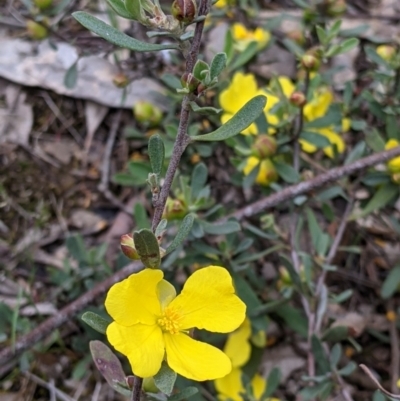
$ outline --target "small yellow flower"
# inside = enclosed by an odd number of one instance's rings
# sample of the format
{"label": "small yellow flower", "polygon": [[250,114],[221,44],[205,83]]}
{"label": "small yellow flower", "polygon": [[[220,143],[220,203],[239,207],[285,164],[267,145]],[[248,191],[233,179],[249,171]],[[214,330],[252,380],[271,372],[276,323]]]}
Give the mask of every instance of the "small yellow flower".
{"label": "small yellow flower", "polygon": [[[400,156],[398,156],[388,161],[387,164],[388,170],[392,173],[399,173],[400,171]],[[400,146],[400,144],[397,140],[393,139],[391,139],[386,143],[385,148],[385,150],[387,150]]]}
{"label": "small yellow flower", "polygon": [[254,41],[258,43],[258,48],[261,49],[265,47],[268,43],[271,36],[269,32],[259,27],[253,31],[246,28],[243,24],[239,23],[234,23],[231,29],[233,38],[235,42],[235,46],[237,50],[241,51],[245,50],[249,43]]}
{"label": "small yellow flower", "polygon": [[[235,73],[229,86],[219,94],[219,103],[224,112],[221,117],[221,122],[225,123],[232,118],[234,114],[240,110],[248,101],[258,95],[266,95],[263,91],[258,88],[254,74],[245,74],[240,72]],[[257,133],[257,128],[255,123],[253,123],[241,133],[245,135]],[[271,98],[268,98],[267,105],[269,104]]]}
{"label": "small yellow flower", "polygon": [[244,175],[249,175],[259,164],[259,171],[256,178],[256,183],[261,184],[259,185],[267,186],[276,181],[278,177],[276,170],[271,160],[267,159],[261,160],[253,156],[247,157],[246,163],[243,170]]}
{"label": "small yellow flower", "polygon": [[166,359],[171,369],[183,376],[197,381],[210,380],[226,376],[233,369],[229,357],[220,350],[208,344],[197,341],[190,337],[189,332],[192,328],[205,329],[212,332],[227,333],[236,329],[244,321],[246,306],[235,294],[231,276],[226,269],[216,266],[209,266],[194,272],[187,280],[180,295],[176,296],[176,292],[173,286],[163,279],[162,270],[145,269],[114,285],[108,292],[105,304],[107,311],[114,320],[107,328],[106,337],[116,350],[127,356],[134,374],[144,378],[153,376],[159,371],[162,361]]}
{"label": "small yellow flower", "polygon": [[251,350],[250,342],[249,342],[251,334],[251,325],[250,320],[246,317],[244,321],[238,329],[229,335],[226,343],[224,347],[224,352],[230,359],[232,363],[233,368],[242,366],[246,364],[250,358]]}
{"label": "small yellow flower", "polygon": [[304,115],[307,121],[312,121],[319,118],[323,117],[326,113],[333,100],[333,96],[332,92],[325,88],[317,93],[310,102],[305,105],[304,110]]}
{"label": "small yellow flower", "polygon": [[381,45],[376,48],[376,50],[377,54],[383,59],[388,62],[392,60],[395,55],[396,51],[395,47],[388,45]]}

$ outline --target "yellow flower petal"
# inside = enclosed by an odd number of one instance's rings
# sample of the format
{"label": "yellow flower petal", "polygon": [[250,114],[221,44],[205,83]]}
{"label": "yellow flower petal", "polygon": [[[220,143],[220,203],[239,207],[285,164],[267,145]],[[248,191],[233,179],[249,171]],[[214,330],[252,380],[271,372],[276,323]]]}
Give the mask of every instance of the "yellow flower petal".
{"label": "yellow flower petal", "polygon": [[323,117],[326,113],[333,100],[333,94],[328,89],[324,89],[316,94],[310,102],[306,104],[303,111],[307,121],[312,121],[319,118]]}
{"label": "yellow flower petal", "polygon": [[252,388],[253,392],[253,395],[256,400],[260,400],[266,389],[267,385],[266,379],[261,376],[257,373],[252,380],[251,383]]}
{"label": "yellow flower petal", "polygon": [[105,303],[106,310],[113,319],[118,323],[125,326],[130,326],[135,323],[154,324],[156,318],[161,312],[160,303],[158,299],[156,291],[157,285],[163,278],[163,274],[161,270],[149,269],[145,269],[140,272],[133,274],[126,279],[113,285],[108,292]]}
{"label": "yellow flower petal", "polygon": [[139,323],[129,327],[122,326],[113,321],[107,328],[106,334],[108,340],[116,350],[127,356],[132,368],[133,373],[143,378],[153,376],[159,371],[165,353],[163,336],[160,328],[155,325],[144,325]]}
{"label": "yellow flower petal", "polygon": [[241,376],[243,372],[238,368],[233,368],[229,374],[224,377],[215,380],[215,386],[221,400],[227,400],[229,399],[235,401],[243,401],[243,397],[240,394],[245,392],[242,382]]}
{"label": "yellow flower petal", "polygon": [[211,266],[195,271],[187,280],[180,295],[177,296],[169,305],[170,308],[178,311],[181,317],[180,324],[180,329],[183,330],[196,327],[200,329],[205,329],[214,332],[226,333],[235,330],[243,321],[245,317],[246,306],[235,294],[231,276],[226,269],[218,266]]}
{"label": "yellow flower petal", "polygon": [[277,79],[285,96],[288,98],[290,97],[295,90],[295,87],[290,78],[283,76],[279,76]]}
{"label": "yellow flower petal", "polygon": [[158,283],[157,288],[157,295],[162,309],[163,309],[170,304],[169,303],[176,297],[176,291],[173,285],[171,284],[165,280],[162,280]]}
{"label": "yellow flower petal", "polygon": [[[393,173],[397,173],[400,172],[400,156],[399,156],[392,159],[387,162],[388,169]],[[385,146],[385,150],[393,149],[394,148],[400,145],[398,141],[394,139],[390,139],[386,144]]]}
{"label": "yellow flower petal", "polygon": [[187,378],[198,381],[211,380],[225,376],[231,371],[231,363],[228,357],[220,350],[210,345],[193,339],[183,333],[174,334],[164,333],[164,337],[168,363],[172,370]]}
{"label": "yellow flower petal", "polygon": [[343,118],[341,124],[342,133],[343,132],[348,132],[350,130],[351,126],[351,119],[349,118]]}
{"label": "yellow flower petal", "polygon": [[312,153],[316,152],[317,148],[316,146],[305,140],[301,139],[299,139],[299,142],[303,151],[307,153]]}
{"label": "yellow flower petal", "polygon": [[273,182],[277,180],[277,175],[276,170],[273,164],[269,159],[265,159],[261,161],[257,158],[253,156],[247,157],[246,163],[243,169],[244,175],[248,175],[260,164],[259,170],[255,181],[259,184],[264,186],[268,186]]}
{"label": "yellow flower petal", "polygon": [[245,104],[257,94],[258,89],[256,80],[254,74],[245,74],[238,72],[234,74],[231,85],[222,92],[219,97],[219,102],[222,109],[227,112],[233,115]]}
{"label": "yellow flower petal", "polygon": [[[323,128],[318,130],[318,132],[326,137],[330,142],[332,144],[336,145],[337,152],[339,153],[343,153],[345,149],[345,144],[341,136],[329,128]],[[328,147],[323,148],[324,153],[329,157],[332,158],[334,157],[334,150],[332,146],[328,146]]]}
{"label": "yellow flower petal", "polygon": [[233,37],[235,40],[239,40],[246,39],[248,36],[248,31],[244,25],[240,23],[234,23],[232,26],[232,33]]}
{"label": "yellow flower petal", "polygon": [[234,332],[228,335],[228,339],[224,347],[224,352],[231,360],[233,368],[243,366],[249,360],[251,352],[251,347],[249,341],[251,334],[251,326],[250,322],[248,318],[246,318],[240,327]]}

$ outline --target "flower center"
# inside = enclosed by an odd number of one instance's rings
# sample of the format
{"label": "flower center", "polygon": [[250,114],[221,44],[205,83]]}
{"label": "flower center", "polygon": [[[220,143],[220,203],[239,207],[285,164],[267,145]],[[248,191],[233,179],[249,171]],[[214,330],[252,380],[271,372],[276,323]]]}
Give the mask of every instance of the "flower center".
{"label": "flower center", "polygon": [[180,330],[180,325],[179,321],[181,317],[177,311],[175,310],[166,308],[163,313],[161,317],[159,318],[157,322],[163,331],[168,332],[172,334],[177,334]]}

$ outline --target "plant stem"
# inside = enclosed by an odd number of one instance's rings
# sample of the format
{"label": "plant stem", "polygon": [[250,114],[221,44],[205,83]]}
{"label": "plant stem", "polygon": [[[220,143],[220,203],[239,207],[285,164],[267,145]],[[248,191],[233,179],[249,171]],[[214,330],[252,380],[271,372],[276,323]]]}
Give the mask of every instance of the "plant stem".
{"label": "plant stem", "polygon": [[141,399],[142,387],[143,379],[137,376],[134,376],[134,379],[132,392],[131,397],[131,401],[140,401]]}

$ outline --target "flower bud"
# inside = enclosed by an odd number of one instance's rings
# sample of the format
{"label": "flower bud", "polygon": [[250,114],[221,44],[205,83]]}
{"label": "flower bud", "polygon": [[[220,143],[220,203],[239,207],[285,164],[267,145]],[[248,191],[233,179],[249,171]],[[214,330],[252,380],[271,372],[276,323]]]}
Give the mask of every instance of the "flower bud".
{"label": "flower bud", "polygon": [[36,22],[32,20],[28,20],[26,23],[26,28],[28,32],[28,34],[32,39],[39,40],[46,38],[48,36],[48,32],[47,28],[43,25]]}
{"label": "flower bud", "polygon": [[121,72],[119,73],[113,77],[113,82],[116,87],[120,88],[124,88],[129,84],[129,80],[127,76],[123,73]]}
{"label": "flower bud", "polygon": [[160,108],[147,101],[138,101],[133,108],[133,113],[135,118],[139,123],[144,124],[150,126],[156,126],[161,121],[162,117],[162,112]]}
{"label": "flower bud", "polygon": [[400,173],[395,173],[391,175],[391,177],[392,181],[396,184],[400,184]]}
{"label": "flower bud", "polygon": [[127,256],[130,259],[134,260],[138,260],[141,258],[140,257],[135,247],[133,236],[130,234],[126,234],[121,236],[120,246],[122,251],[126,257]]}
{"label": "flower bud", "polygon": [[277,144],[275,139],[271,136],[266,134],[262,135],[258,135],[258,136],[255,142],[252,147],[253,155],[260,159],[264,159],[268,158],[272,156],[276,153],[277,148]]}
{"label": "flower bud", "polygon": [[196,92],[200,82],[192,73],[184,73],[181,78],[181,83],[183,88],[187,88],[191,93]]}
{"label": "flower bud", "polygon": [[305,43],[305,39],[304,34],[301,30],[294,30],[287,33],[287,37],[296,43],[300,45],[302,45]]}
{"label": "flower bud", "polygon": [[174,0],[171,7],[171,14],[179,21],[187,24],[192,22],[195,18],[197,13],[197,6],[195,0]]}
{"label": "flower bud", "polygon": [[302,66],[305,70],[313,72],[318,70],[320,66],[320,61],[315,55],[309,54],[305,54],[301,59],[301,64]]}
{"label": "flower bud", "polygon": [[188,212],[188,208],[186,204],[183,200],[179,199],[175,199],[169,198],[168,197],[164,212],[163,217],[167,219],[167,220],[182,219]]}
{"label": "flower bud", "polygon": [[379,56],[386,61],[390,61],[394,56],[396,54],[396,50],[395,47],[388,45],[382,45],[377,47],[376,51]]}
{"label": "flower bud", "polygon": [[40,9],[40,10],[44,10],[52,6],[53,0],[34,0],[34,5]]}
{"label": "flower bud", "polygon": [[345,0],[328,0],[327,9],[326,8],[327,15],[328,15],[332,17],[337,17],[342,16],[345,12],[347,7],[346,2]]}
{"label": "flower bud", "polygon": [[296,91],[294,92],[293,92],[289,99],[290,103],[295,106],[301,108],[299,107],[303,107],[307,102],[306,98],[303,92]]}

